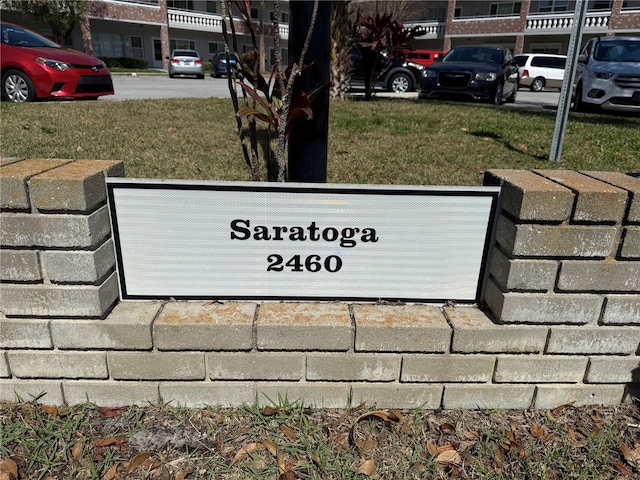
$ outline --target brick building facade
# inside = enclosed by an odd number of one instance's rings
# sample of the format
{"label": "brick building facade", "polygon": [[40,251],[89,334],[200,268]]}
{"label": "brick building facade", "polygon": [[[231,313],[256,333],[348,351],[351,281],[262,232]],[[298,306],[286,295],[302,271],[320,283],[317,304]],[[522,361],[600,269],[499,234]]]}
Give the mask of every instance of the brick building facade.
{"label": "brick building facade", "polygon": [[[84,51],[90,46],[95,56],[134,57],[146,58],[150,68],[167,68],[166,58],[174,48],[196,49],[207,60],[217,52],[224,50],[221,4],[220,0],[93,0],[88,22],[76,28],[71,46]],[[426,0],[414,3],[407,24],[422,26],[427,33],[415,41],[415,48],[447,50],[454,46],[477,43],[509,47],[516,53],[529,52],[566,53],[576,0]],[[640,35],[640,0],[589,0],[583,40],[599,35]],[[264,31],[266,66],[274,62],[273,21],[275,1],[253,1],[252,16],[258,27],[261,18]],[[289,1],[282,1],[278,17],[281,41],[282,58],[288,58]],[[3,11],[3,20],[22,24],[47,34],[47,27],[22,16],[17,12]],[[236,19],[235,26],[240,38],[238,49],[240,53],[251,49],[251,38],[241,23]]]}
{"label": "brick building facade", "polygon": [[[91,49],[93,54],[99,57],[134,57],[146,59],[150,68],[167,68],[167,58],[173,49],[196,49],[206,61],[217,52],[224,51],[223,14],[220,0],[93,0],[87,21],[84,25],[77,26],[73,34],[71,47],[81,50]],[[274,1],[256,2],[251,14],[257,28],[262,24],[264,29],[265,53],[267,66],[273,62],[274,29],[272,19],[275,12]],[[46,25],[38,24],[18,12],[3,9],[2,14],[3,21],[20,24],[49,36],[50,31]],[[281,56],[287,59],[288,23],[288,2],[282,2],[278,17],[279,21]],[[246,28],[240,21],[239,12],[233,12],[234,26],[239,37],[238,52],[242,53],[253,48],[251,38]]]}
{"label": "brick building facade", "polygon": [[[414,47],[446,51],[455,46],[469,44],[483,44],[509,47],[514,53],[537,52],[566,54],[575,6],[575,0],[531,0],[509,1],[439,0],[425,2],[423,7],[417,10],[406,24],[422,26],[427,33],[415,42]],[[640,35],[640,0],[588,0],[583,41],[599,35]]]}

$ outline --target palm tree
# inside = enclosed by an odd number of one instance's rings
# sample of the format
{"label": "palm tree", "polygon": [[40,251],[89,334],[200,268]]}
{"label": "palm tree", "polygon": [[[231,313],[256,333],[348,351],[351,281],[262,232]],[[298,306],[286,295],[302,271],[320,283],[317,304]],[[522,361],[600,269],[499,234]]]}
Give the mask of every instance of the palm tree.
{"label": "palm tree", "polygon": [[333,100],[347,100],[350,85],[352,65],[350,53],[354,43],[350,31],[350,24],[349,20],[350,8],[350,0],[336,0],[332,2],[331,23],[331,50],[332,54],[331,67],[331,77],[330,98]]}

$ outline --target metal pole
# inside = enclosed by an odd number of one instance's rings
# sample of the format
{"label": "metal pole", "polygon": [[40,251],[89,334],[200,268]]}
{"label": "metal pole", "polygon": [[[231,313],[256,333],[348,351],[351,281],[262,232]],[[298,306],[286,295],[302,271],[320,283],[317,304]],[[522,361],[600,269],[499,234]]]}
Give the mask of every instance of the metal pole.
{"label": "metal pole", "polygon": [[573,22],[569,43],[564,77],[559,100],[555,126],[551,147],[549,161],[560,161],[562,147],[571,101],[571,93],[575,78],[577,62],[577,58],[579,50],[586,17],[587,5],[587,0],[576,0]]}

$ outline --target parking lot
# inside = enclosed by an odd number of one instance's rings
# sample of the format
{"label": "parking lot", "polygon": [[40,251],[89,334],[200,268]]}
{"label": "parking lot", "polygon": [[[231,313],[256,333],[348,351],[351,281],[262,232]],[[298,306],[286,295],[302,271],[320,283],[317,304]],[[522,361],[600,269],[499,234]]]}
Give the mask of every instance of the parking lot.
{"label": "parking lot", "polygon": [[[167,75],[137,75],[113,74],[115,95],[102,97],[102,100],[155,99],[168,98],[207,98],[211,97],[225,98],[230,97],[227,78],[214,78],[207,76],[204,80],[186,77],[170,79]],[[531,108],[554,109],[558,106],[559,91],[553,90],[538,92],[532,92],[527,89],[520,89],[515,104],[504,105],[508,108]],[[417,92],[401,94],[386,92],[378,90],[376,95],[393,98],[417,98]],[[357,89],[354,94],[359,95]]]}

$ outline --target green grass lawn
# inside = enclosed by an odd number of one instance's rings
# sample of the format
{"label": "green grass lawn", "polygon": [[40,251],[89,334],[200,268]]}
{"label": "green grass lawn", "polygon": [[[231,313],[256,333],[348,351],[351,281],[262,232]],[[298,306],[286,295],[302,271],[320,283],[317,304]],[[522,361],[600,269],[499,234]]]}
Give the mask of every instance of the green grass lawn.
{"label": "green grass lawn", "polygon": [[[489,168],[599,170],[628,172],[640,170],[640,118],[602,114],[570,114],[560,162],[547,162],[555,123],[555,111],[538,111],[481,105],[380,98],[370,102],[357,101],[333,102],[330,107],[328,181],[332,183],[451,185],[476,185],[481,183],[483,172]],[[123,160],[127,177],[223,180],[249,180],[236,131],[233,110],[229,99],[196,99],[146,100],[12,104],[3,102],[0,108],[2,139],[0,151],[1,156]]]}

